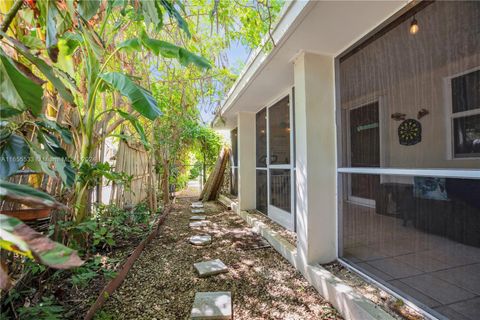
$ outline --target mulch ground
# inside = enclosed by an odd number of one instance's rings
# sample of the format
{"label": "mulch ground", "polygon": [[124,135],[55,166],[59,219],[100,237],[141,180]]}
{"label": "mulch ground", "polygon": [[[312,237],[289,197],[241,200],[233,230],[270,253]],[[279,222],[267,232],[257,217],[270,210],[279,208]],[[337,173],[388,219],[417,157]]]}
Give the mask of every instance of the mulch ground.
{"label": "mulch ground", "polygon": [[[190,204],[194,199],[179,199],[159,232],[159,236],[150,243],[135,264],[124,283],[109,299],[102,311],[103,316],[115,319],[189,319],[195,292],[208,291],[232,291],[234,319],[342,319],[337,311],[316,292],[297,271],[272,248],[265,245],[259,236],[253,233],[246,223],[237,215],[215,203],[205,203],[206,214],[210,223],[207,227],[195,230],[189,229]],[[193,263],[217,258],[222,260],[229,268],[228,273],[206,278],[199,278],[193,267]],[[205,247],[196,247],[188,243],[189,236],[205,233],[212,235],[212,244]]]}

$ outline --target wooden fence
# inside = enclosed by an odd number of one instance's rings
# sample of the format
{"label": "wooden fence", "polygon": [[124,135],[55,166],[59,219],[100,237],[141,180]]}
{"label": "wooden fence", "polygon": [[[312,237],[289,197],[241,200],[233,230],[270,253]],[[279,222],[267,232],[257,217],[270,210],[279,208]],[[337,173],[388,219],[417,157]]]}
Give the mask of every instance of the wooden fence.
{"label": "wooden fence", "polygon": [[120,140],[116,157],[115,172],[122,172],[132,177],[130,185],[113,184],[110,196],[110,203],[115,204],[121,207],[126,208],[132,207],[145,200],[147,200],[150,208],[157,208],[156,189],[156,178],[151,160],[148,154],[141,145],[134,145],[123,140]]}

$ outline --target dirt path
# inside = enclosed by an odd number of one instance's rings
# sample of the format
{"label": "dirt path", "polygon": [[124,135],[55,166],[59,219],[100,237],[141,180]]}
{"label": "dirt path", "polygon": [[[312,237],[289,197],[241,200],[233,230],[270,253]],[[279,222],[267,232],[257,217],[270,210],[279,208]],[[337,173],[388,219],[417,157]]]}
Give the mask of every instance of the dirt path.
{"label": "dirt path", "polygon": [[[234,319],[341,319],[331,305],[323,300],[318,294],[295,269],[271,248],[253,249],[260,244],[261,238],[252,232],[239,216],[230,211],[225,211],[219,204],[207,203],[205,207],[210,224],[202,230],[191,230],[188,226],[191,215],[189,205],[194,199],[183,198],[178,200],[160,232],[160,236],[150,244],[133,267],[121,288],[110,298],[102,312],[104,319],[188,319],[196,291],[232,291]],[[228,273],[206,278],[198,278],[193,267],[193,263],[216,258],[220,259],[230,268]],[[212,235],[212,244],[206,247],[195,247],[188,243],[189,236],[206,232]]]}

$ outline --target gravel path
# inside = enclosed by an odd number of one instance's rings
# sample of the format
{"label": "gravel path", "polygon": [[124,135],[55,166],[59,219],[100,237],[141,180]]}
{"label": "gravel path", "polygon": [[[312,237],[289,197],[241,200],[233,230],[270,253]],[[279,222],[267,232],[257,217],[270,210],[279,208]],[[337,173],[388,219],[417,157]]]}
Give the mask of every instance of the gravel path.
{"label": "gravel path", "polygon": [[[197,199],[179,199],[160,231],[159,237],[153,240],[133,267],[123,285],[110,298],[103,310],[103,318],[124,319],[188,319],[196,291],[232,291],[234,319],[342,319],[334,308],[320,297],[313,287],[271,247],[262,248],[262,239],[252,232],[239,216],[215,203],[206,203],[205,208],[210,224],[202,230],[191,230],[188,226],[190,214],[189,204]],[[197,276],[192,263],[220,258],[230,268],[228,273],[202,279]],[[188,243],[188,238],[193,234],[208,233],[212,235],[213,243],[206,247],[195,247]]]}

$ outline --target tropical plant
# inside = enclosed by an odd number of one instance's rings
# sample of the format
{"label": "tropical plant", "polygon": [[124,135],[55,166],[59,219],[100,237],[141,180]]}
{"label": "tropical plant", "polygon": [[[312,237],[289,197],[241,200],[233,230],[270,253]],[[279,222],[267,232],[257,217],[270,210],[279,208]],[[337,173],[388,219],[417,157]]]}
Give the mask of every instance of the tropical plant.
{"label": "tropical plant", "polygon": [[40,319],[57,320],[64,319],[64,314],[65,310],[62,306],[55,304],[55,299],[52,295],[51,297],[42,297],[41,302],[36,305],[32,306],[24,306],[19,309],[19,317],[23,319]]}
{"label": "tropical plant", "polygon": [[[209,68],[210,64],[203,58],[181,47],[168,42],[149,37],[146,30],[159,30],[163,27],[165,13],[177,22],[179,28],[189,37],[190,33],[187,24],[179,11],[183,8],[181,3],[164,0],[108,1],[90,0],[92,1],[29,2],[30,25],[40,24],[40,40],[33,34],[24,35],[41,41],[29,41],[36,44],[28,47],[21,42],[5,33],[6,28],[1,28],[2,46],[15,49],[15,54],[21,56],[22,60],[14,60],[2,52],[3,74],[10,76],[2,79],[2,104],[10,114],[14,115],[21,111],[29,110],[34,116],[41,112],[42,90],[39,84],[34,85],[33,80],[26,81],[36,73],[45,78],[52,84],[61,101],[70,107],[77,120],[70,128],[74,133],[77,153],[74,158],[78,161],[78,168],[89,166],[95,149],[102,140],[124,121],[129,122],[138,133],[143,143],[148,146],[143,128],[138,118],[138,114],[151,121],[162,115],[157,103],[148,90],[138,84],[138,79],[119,70],[123,69],[121,51],[135,52],[146,51],[152,56],[159,55],[166,58],[175,58],[184,66],[192,64],[202,68]],[[83,175],[86,171],[80,171],[75,181],[72,204],[75,211],[75,220],[80,223],[88,214],[87,200],[90,178]],[[128,107],[123,106],[118,95],[115,107],[98,109],[99,92],[115,91],[128,99]],[[27,154],[26,148],[20,148],[21,152],[5,153],[7,173],[12,174],[23,165],[22,161],[11,162],[10,154]],[[96,136],[95,131],[104,127],[101,123],[112,119],[111,113],[121,118],[113,127]],[[39,135],[44,146],[52,144],[52,151],[58,151],[58,140],[53,139],[51,135]],[[129,25],[133,23],[135,36],[118,43],[118,33],[120,29],[128,36]],[[20,9],[21,4],[12,6],[7,15],[10,17]],[[40,57],[34,52],[39,53],[45,48],[48,56]],[[16,134],[8,141],[21,143]],[[76,70],[76,78],[68,75],[68,71]],[[49,169],[50,165],[42,165],[43,170]],[[31,67],[25,66],[22,61],[28,63]],[[8,151],[13,148],[2,148]]]}
{"label": "tropical plant", "polygon": [[[85,286],[98,274],[113,275],[113,262],[107,266],[98,263],[98,255],[108,253],[125,242],[142,237],[153,221],[151,212],[140,206],[128,211],[114,206],[92,206],[88,194],[100,181],[107,180],[128,184],[130,177],[123,173],[117,173],[98,155],[105,138],[110,136],[141,141],[162,176],[162,189],[168,203],[168,184],[172,183],[182,186],[188,180],[190,168],[195,168],[193,176],[197,175],[200,167],[207,172],[217,157],[222,141],[206,124],[236,78],[242,63],[232,67],[226,59],[232,44],[252,49],[260,48],[268,50],[275,45],[272,38],[265,43],[262,39],[270,30],[284,0],[237,0],[233,1],[197,0],[0,0],[0,46],[0,198],[33,206],[59,208],[50,230],[55,239],[79,251],[86,260],[85,264],[71,272],[56,270],[46,281],[54,282],[64,279],[76,289]],[[20,235],[25,225],[6,217],[9,221],[0,232],[4,247],[18,252],[14,262],[30,261],[22,270],[44,276],[47,265],[57,266],[51,259],[61,258],[32,246]],[[62,199],[74,212],[39,190],[4,181],[25,168],[55,177],[63,181]],[[42,298],[39,303],[28,306],[22,301],[15,303],[22,318],[56,318],[71,312],[67,303],[61,303],[65,310],[58,308],[53,298]],[[78,257],[75,252],[29,231],[43,243],[49,243],[66,257]],[[8,299],[40,292],[48,297],[51,287],[42,281],[43,290],[8,294]]]}
{"label": "tropical plant", "polygon": [[[68,269],[80,266],[84,263],[78,256],[76,251],[54,241],[34,230],[15,218],[0,214],[0,248],[34,260],[44,265],[58,269]],[[7,199],[14,199],[29,204],[41,205],[47,207],[64,207],[49,195],[24,185],[17,185],[0,180],[0,200]],[[11,284],[6,267],[2,263],[0,266],[0,289],[7,290],[10,288]]]}

